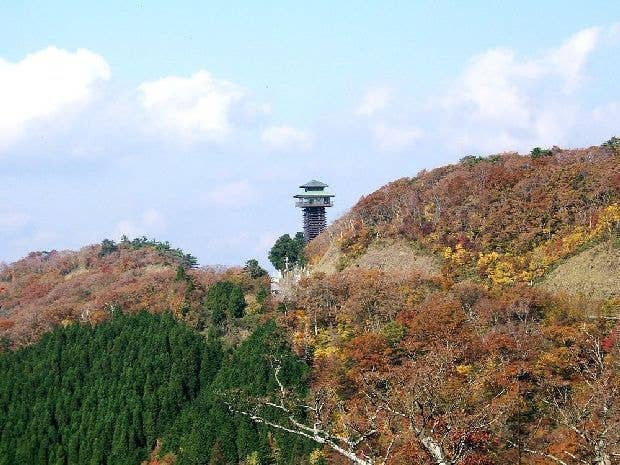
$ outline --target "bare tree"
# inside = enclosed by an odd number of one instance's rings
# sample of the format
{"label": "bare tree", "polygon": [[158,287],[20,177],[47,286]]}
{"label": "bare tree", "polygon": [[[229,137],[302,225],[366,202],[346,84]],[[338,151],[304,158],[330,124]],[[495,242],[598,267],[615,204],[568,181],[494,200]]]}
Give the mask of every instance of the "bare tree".
{"label": "bare tree", "polygon": [[[309,439],[320,445],[324,445],[347,459],[352,463],[359,465],[365,465],[386,464],[391,450],[390,446],[381,458],[364,452],[364,444],[379,432],[374,425],[379,412],[377,411],[368,418],[369,429],[359,430],[354,425],[347,425],[346,431],[337,432],[330,420],[330,416],[327,411],[329,402],[325,391],[319,391],[312,398],[312,402],[307,402],[297,396],[282,383],[280,374],[282,369],[280,360],[272,356],[270,360],[278,389],[273,396],[243,401],[232,393],[224,393],[225,402],[231,412],[245,416],[256,422],[273,428],[282,431]],[[280,420],[273,420],[275,412],[280,413]]]}

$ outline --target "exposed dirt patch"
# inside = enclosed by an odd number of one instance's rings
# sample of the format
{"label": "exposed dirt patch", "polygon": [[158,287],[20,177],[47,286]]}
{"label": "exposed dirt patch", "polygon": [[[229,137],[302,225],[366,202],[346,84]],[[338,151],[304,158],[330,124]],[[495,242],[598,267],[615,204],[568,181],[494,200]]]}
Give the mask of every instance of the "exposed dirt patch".
{"label": "exposed dirt patch", "polygon": [[82,267],[78,267],[78,268],[67,274],[64,279],[67,281],[78,276],[89,272],[88,268]]}
{"label": "exposed dirt patch", "polygon": [[[432,276],[440,273],[440,266],[437,260],[431,255],[416,248],[403,240],[379,240],[372,243],[364,254],[346,263],[346,268],[353,268],[378,269],[390,272],[399,271],[413,271],[418,272],[425,276]],[[322,272],[329,274],[336,272],[344,259],[336,244],[332,243],[325,254],[317,264],[312,267],[312,272]]]}
{"label": "exposed dirt patch", "polygon": [[578,294],[597,299],[606,299],[620,297],[620,247],[615,246],[610,242],[605,242],[594,246],[570,258],[549,273],[540,286],[546,289],[574,294]]}

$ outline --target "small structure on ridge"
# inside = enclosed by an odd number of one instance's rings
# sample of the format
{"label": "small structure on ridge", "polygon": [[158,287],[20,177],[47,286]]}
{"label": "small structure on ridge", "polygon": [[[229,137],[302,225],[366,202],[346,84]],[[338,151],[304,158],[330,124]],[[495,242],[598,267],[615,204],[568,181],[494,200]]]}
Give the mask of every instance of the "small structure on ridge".
{"label": "small structure on ridge", "polygon": [[320,234],[326,227],[326,215],[325,208],[333,206],[332,198],[335,196],[324,190],[328,185],[319,181],[313,180],[300,186],[303,191],[293,196],[297,199],[295,206],[303,210],[304,237],[306,242],[311,240]]}

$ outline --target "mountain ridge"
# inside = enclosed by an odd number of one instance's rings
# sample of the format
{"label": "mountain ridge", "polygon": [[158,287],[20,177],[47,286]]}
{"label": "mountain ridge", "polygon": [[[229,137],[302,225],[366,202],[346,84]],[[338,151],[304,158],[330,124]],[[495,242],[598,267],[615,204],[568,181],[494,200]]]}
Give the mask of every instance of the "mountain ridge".
{"label": "mountain ridge", "polygon": [[342,269],[358,261],[381,240],[411,244],[418,253],[443,263],[443,272],[458,277],[473,277],[507,283],[539,281],[559,260],[564,260],[591,244],[616,234],[620,217],[620,147],[615,138],[606,145],[575,150],[565,150],[555,147],[548,151],[534,151],[529,156],[509,153],[484,157],[465,157],[459,163],[422,172],[414,178],[401,178],[364,197],[305,248],[311,263],[320,270],[328,251],[332,262]]}

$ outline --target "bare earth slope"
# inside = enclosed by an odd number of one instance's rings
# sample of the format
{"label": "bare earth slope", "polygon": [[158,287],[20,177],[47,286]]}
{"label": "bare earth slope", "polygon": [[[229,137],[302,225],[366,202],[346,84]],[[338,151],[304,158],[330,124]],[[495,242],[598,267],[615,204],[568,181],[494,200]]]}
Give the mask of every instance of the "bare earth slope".
{"label": "bare earth slope", "polygon": [[557,292],[566,292],[572,294],[579,294],[596,299],[620,298],[620,247],[614,246],[609,242],[605,242],[590,248],[570,258],[550,272],[541,284],[543,288]]}
{"label": "bare earth slope", "polygon": [[[426,277],[437,275],[440,271],[440,267],[436,258],[415,248],[406,241],[398,239],[394,240],[378,240],[369,245],[363,254],[347,263],[347,268],[377,269],[389,272],[416,272]],[[325,254],[316,265],[312,267],[312,272],[322,272],[329,274],[336,272],[342,264],[343,255],[336,244],[332,243]]]}

